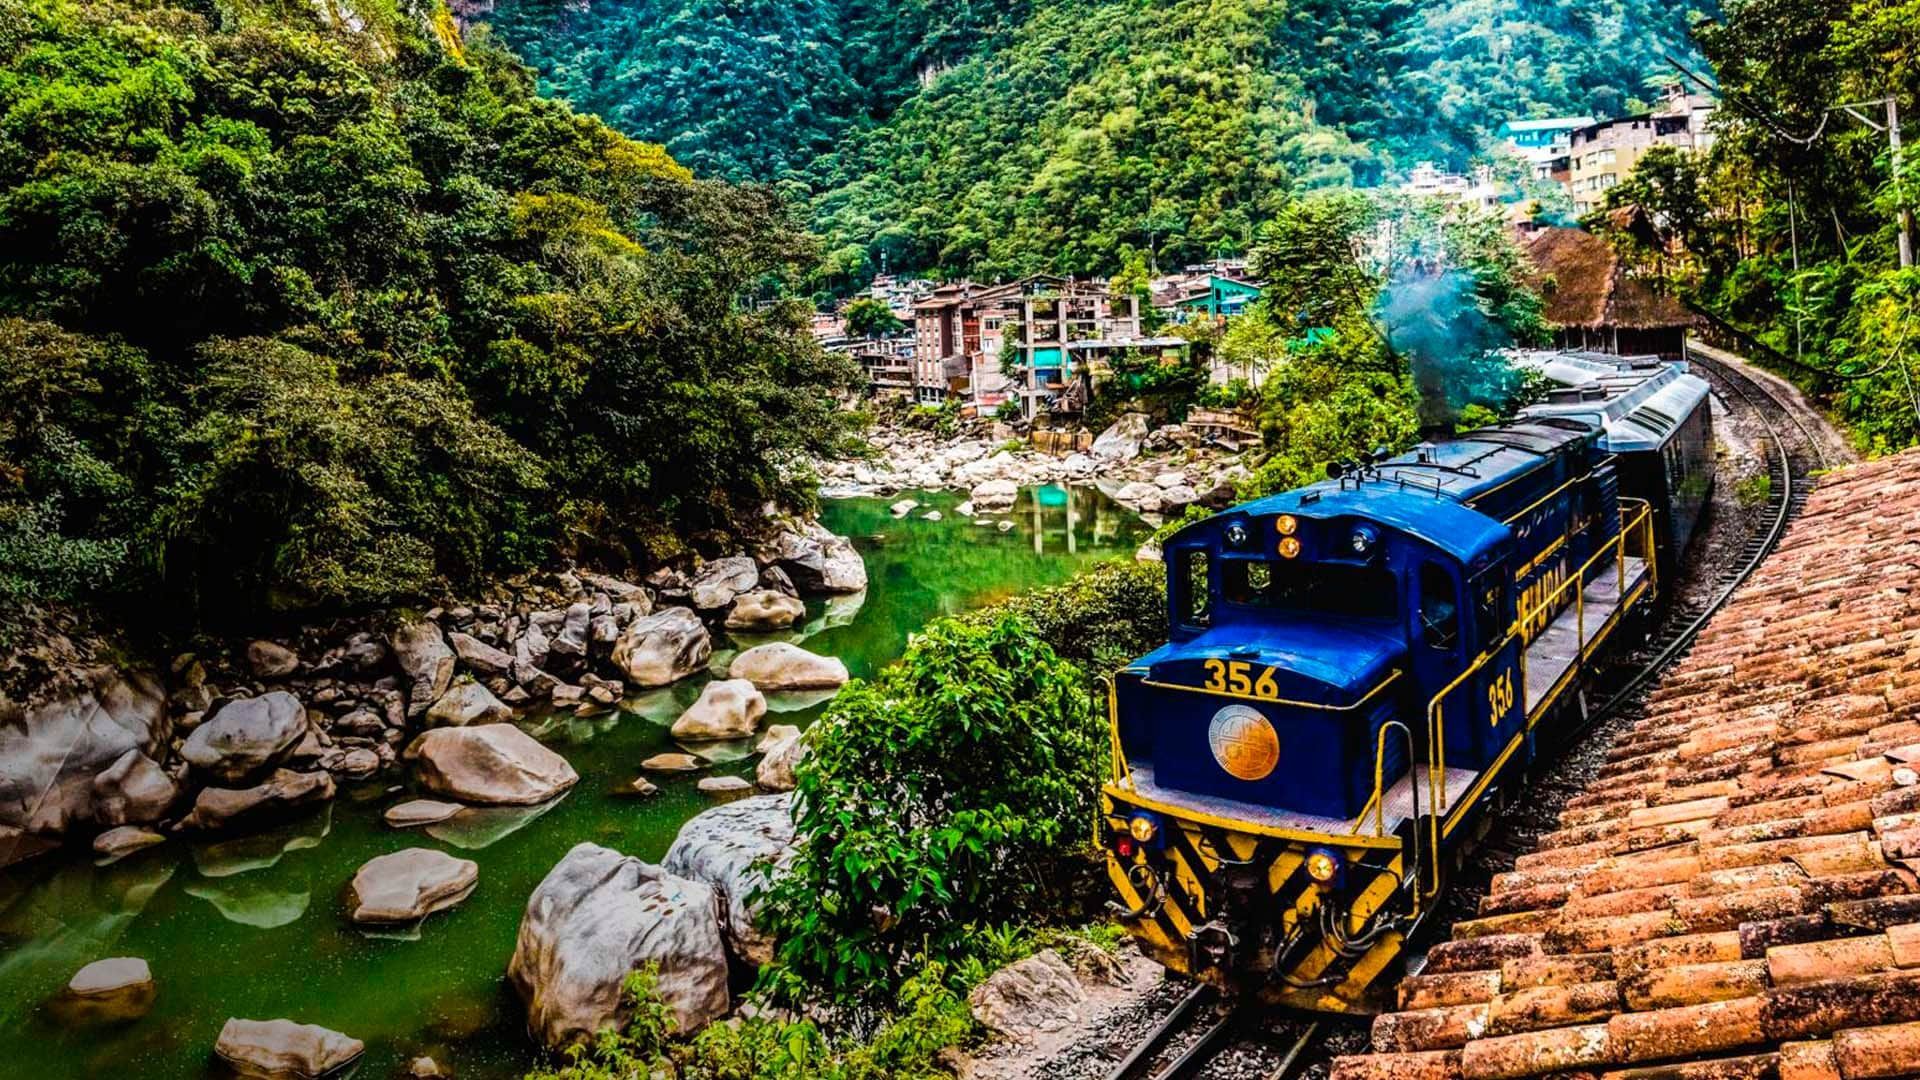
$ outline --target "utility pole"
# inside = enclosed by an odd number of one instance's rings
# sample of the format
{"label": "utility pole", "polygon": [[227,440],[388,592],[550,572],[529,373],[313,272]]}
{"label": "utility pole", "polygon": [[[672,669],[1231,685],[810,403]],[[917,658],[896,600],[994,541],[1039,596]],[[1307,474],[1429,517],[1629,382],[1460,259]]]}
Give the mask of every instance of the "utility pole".
{"label": "utility pole", "polygon": [[1906,206],[1901,181],[1901,166],[1902,144],[1896,95],[1890,93],[1885,100],[1891,159],[1891,171],[1896,199],[1900,202],[1900,219],[1899,248],[1900,264],[1903,269],[1913,266],[1912,231],[1912,215]]}

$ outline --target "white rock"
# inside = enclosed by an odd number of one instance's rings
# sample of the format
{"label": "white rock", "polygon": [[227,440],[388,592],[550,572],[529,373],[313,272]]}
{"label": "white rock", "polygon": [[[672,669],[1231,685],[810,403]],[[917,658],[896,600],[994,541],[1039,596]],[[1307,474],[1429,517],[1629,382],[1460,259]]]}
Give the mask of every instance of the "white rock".
{"label": "white rock", "polygon": [[761,788],[775,792],[792,791],[796,785],[795,768],[806,752],[806,745],[798,729],[792,729],[792,734],[768,745],[763,744],[762,749],[764,755],[756,768],[756,782]]}
{"label": "white rock", "polygon": [[226,1021],[213,1051],[235,1073],[250,1080],[311,1080],[341,1071],[365,1053],[362,1041],[316,1025],[299,1024],[285,1019],[258,1021],[234,1018]]}
{"label": "white rock", "polygon": [[403,671],[410,681],[408,712],[409,716],[419,716],[446,691],[452,680],[456,665],[456,655],[448,645],[436,623],[423,619],[404,624],[393,633],[389,643]]}
{"label": "white rock", "polygon": [[956,506],[954,510],[955,514],[965,517],[970,517],[974,515],[976,511],[974,503],[969,499]]}
{"label": "white rock", "polygon": [[110,829],[96,836],[91,847],[96,853],[117,859],[142,849],[164,843],[164,837],[159,833],[129,825]]}
{"label": "white rock", "polygon": [[387,825],[396,828],[405,828],[429,825],[445,821],[462,812],[465,808],[458,804],[436,800],[415,798],[403,801],[387,808],[383,813],[383,819]]}
{"label": "white rock", "polygon": [[432,729],[418,737],[406,752],[422,789],[471,804],[524,806],[543,803],[570,789],[580,778],[566,760],[511,724],[489,724],[480,726]]}
{"label": "white rock", "polygon": [[1188,482],[1184,473],[1176,471],[1170,471],[1158,474],[1153,479],[1154,484],[1163,489],[1168,489],[1184,485]]}
{"label": "white rock", "polygon": [[287,756],[308,731],[305,709],[297,698],[281,690],[258,697],[231,701],[193,731],[181,749],[181,756],[194,767],[220,781],[235,782]]}
{"label": "white rock", "polygon": [[1198,501],[1200,497],[1199,492],[1192,487],[1184,484],[1162,489],[1161,494],[1164,510],[1177,510]]}
{"label": "white rock", "polygon": [[754,898],[788,868],[794,856],[794,831],[790,795],[768,795],[737,800],[702,812],[685,822],[661,864],[669,872],[709,885],[718,893],[723,907],[723,927],[728,945],[741,960],[754,966],[772,960],[774,938],[754,925],[760,903]]}
{"label": "white rock", "polygon": [[1091,448],[1093,457],[1111,461],[1130,460],[1139,454],[1142,441],[1149,432],[1148,416],[1138,413],[1127,413],[1118,418],[1113,425],[1096,438]]}
{"label": "white rock", "polygon": [[892,504],[889,508],[890,514],[896,518],[903,517],[917,507],[919,503],[912,499],[902,499]]}
{"label": "white rock", "polygon": [[712,650],[710,633],[691,608],[671,607],[630,623],[615,642],[611,654],[612,662],[631,684],[640,687],[664,686],[702,670]]}
{"label": "white rock", "polygon": [[837,658],[818,655],[785,642],[776,642],[756,646],[741,653],[729,667],[730,679],[745,679],[761,690],[794,690],[836,688],[845,684],[849,676],[844,663]]}
{"label": "white rock", "polygon": [[622,987],[631,972],[657,964],[656,993],[673,1014],[677,1034],[691,1036],[729,1011],[728,966],[714,889],[592,843],[574,846],[535,889],[526,906],[507,976],[527,1007],[530,1027],[546,1047],[557,1049],[587,1041],[603,1028],[624,1026],[629,1014]]}
{"label": "white rock", "polygon": [[934,510],[922,515],[922,519],[931,522],[937,522],[943,519],[942,513],[938,510]]}
{"label": "white rock", "polygon": [[1017,500],[1019,486],[1015,481],[1008,479],[985,480],[970,491],[970,500],[977,511],[993,511],[1011,508]]}
{"label": "white rock", "polygon": [[753,734],[767,709],[766,699],[752,682],[741,678],[711,681],[703,690],[699,698],[672,724],[671,733],[676,739],[699,740],[718,740],[744,738]]}
{"label": "white rock", "polygon": [[792,626],[805,616],[805,604],[797,598],[771,589],[762,589],[739,595],[725,622],[726,628],[730,630],[757,631],[777,630]]}
{"label": "white rock", "polygon": [[740,593],[756,588],[759,573],[757,564],[748,556],[735,556],[714,560],[703,565],[695,575],[690,590],[690,599],[695,609],[710,611],[726,608]]}
{"label": "white rock", "polygon": [[743,793],[753,789],[754,783],[741,777],[730,776],[715,776],[703,778],[697,782],[696,788],[704,794],[721,795]]}
{"label": "white rock", "polygon": [[478,881],[478,864],[470,860],[460,859],[436,849],[410,848],[376,857],[361,866],[350,883],[348,900],[349,916],[355,923],[370,924],[412,923],[457,904],[471,894]]}
{"label": "white rock", "polygon": [[459,679],[426,712],[426,726],[460,727],[476,724],[500,723],[510,719],[513,711],[498,699],[487,687],[466,677]]}
{"label": "white rock", "polygon": [[1086,994],[1071,966],[1057,953],[1050,948],[1000,970],[972,990],[968,999],[973,1016],[985,1028],[1016,1041],[1030,1039],[1037,1033],[1057,1031],[1079,1020],[1079,1010]]}

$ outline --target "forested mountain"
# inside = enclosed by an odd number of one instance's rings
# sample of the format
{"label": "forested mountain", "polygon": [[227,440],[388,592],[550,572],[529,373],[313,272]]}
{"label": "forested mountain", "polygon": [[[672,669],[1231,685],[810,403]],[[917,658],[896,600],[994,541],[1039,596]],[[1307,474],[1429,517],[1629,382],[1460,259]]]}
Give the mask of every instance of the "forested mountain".
{"label": "forested mountain", "polygon": [[1425,158],[1463,167],[1504,119],[1565,113],[1621,114],[1653,98],[1655,80],[1673,77],[1660,53],[1689,50],[1687,28],[1698,14],[1674,0],[1352,0],[930,0],[896,5],[860,0],[500,0],[492,22],[558,92],[636,136],[661,141],[694,168],[797,185],[813,198],[815,227],[830,240],[829,276],[855,281],[878,266],[982,274],[1115,269],[1130,249],[1182,259],[1247,249],[1253,228],[1289,191],[1373,180]]}

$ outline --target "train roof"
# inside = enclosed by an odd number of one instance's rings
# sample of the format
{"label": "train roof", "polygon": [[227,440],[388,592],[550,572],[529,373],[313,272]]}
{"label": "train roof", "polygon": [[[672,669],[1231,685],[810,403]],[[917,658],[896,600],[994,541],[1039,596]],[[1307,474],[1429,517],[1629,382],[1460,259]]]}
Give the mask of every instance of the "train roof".
{"label": "train roof", "polygon": [[1465,563],[1512,535],[1506,524],[1472,507],[1472,501],[1535,469],[1556,454],[1595,439],[1595,429],[1582,423],[1550,418],[1518,421],[1477,430],[1439,444],[1423,444],[1404,454],[1386,460],[1367,470],[1363,479],[1327,480],[1244,504],[1236,510],[1249,515],[1288,513],[1313,518],[1353,515],[1373,520],[1425,541]]}
{"label": "train roof", "polygon": [[1511,354],[1517,363],[1534,367],[1560,386],[1549,392],[1548,400],[1521,410],[1521,419],[1559,417],[1582,421],[1602,428],[1601,446],[1616,453],[1658,449],[1690,414],[1703,405],[1709,389],[1705,381],[1689,372],[1684,362],[1666,362],[1655,356],[1618,356],[1587,352],[1517,351]]}

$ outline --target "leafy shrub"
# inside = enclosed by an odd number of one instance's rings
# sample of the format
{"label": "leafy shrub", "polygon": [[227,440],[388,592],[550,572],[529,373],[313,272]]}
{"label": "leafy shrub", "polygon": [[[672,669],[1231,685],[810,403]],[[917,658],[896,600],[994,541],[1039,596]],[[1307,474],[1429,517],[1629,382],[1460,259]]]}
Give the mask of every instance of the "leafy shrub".
{"label": "leafy shrub", "polygon": [[912,639],[902,661],[843,689],[816,727],[814,749],[797,771],[797,832],[803,842],[793,870],[767,895],[767,923],[782,940],[769,986],[784,997],[814,989],[844,1001],[884,999],[906,980],[921,957],[944,963],[973,949],[974,927],[1010,922],[1061,900],[1053,890],[1074,875],[1068,864],[1085,861],[1085,830],[1106,764],[1104,731],[1081,671],[1057,655],[1030,619],[1006,611],[987,621],[940,620]]}
{"label": "leafy shrub", "polygon": [[959,617],[972,625],[986,627],[1010,615],[1029,621],[1057,655],[1080,666],[1090,679],[1096,680],[1164,642],[1166,630],[1166,592],[1164,567],[1158,563],[1116,558],[1097,565],[1056,586],[1032,590]]}

